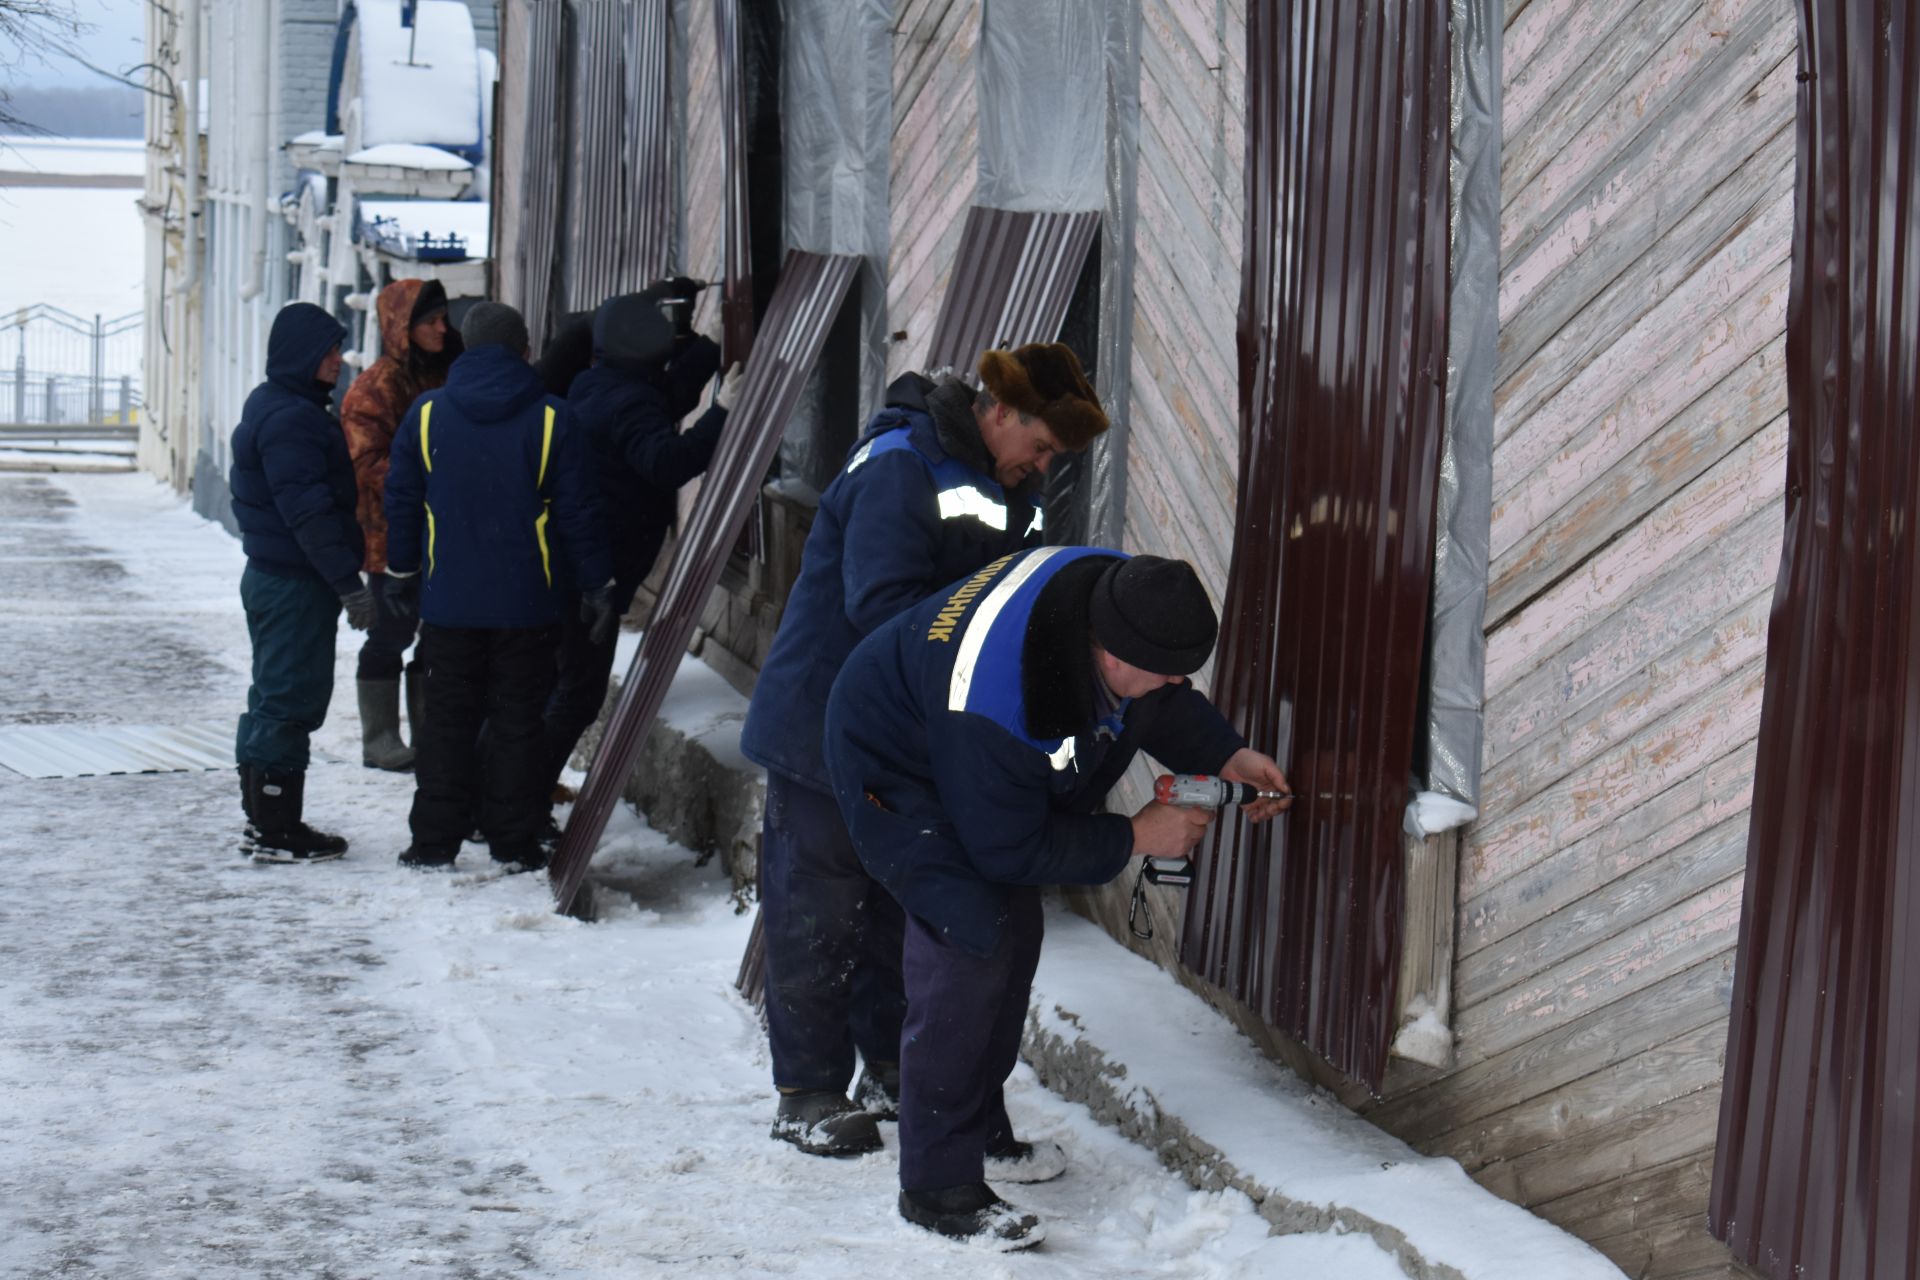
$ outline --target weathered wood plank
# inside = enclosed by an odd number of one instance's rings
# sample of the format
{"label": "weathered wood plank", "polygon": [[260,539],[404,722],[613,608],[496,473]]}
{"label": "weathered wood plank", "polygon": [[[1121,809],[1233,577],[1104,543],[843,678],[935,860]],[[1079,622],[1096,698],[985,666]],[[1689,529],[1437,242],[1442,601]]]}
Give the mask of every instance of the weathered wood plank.
{"label": "weathered wood plank", "polygon": [[1455,1026],[1460,1045],[1472,1047],[1461,1056],[1498,1054],[1537,1035],[1540,1029],[1577,1017],[1586,1010],[1631,997],[1672,972],[1734,948],[1736,942],[1744,871],[1648,919],[1640,929],[1610,938],[1476,1005],[1460,1004]]}
{"label": "weathered wood plank", "polygon": [[1508,1200],[1529,1207],[1643,1169],[1712,1149],[1718,1118],[1719,1088],[1705,1088],[1633,1114],[1551,1146],[1510,1160],[1495,1162],[1472,1172],[1475,1180]]}
{"label": "weathered wood plank", "polygon": [[1589,1241],[1630,1275],[1656,1277],[1663,1280],[1703,1280],[1707,1277],[1727,1277],[1732,1280],[1759,1275],[1737,1264],[1729,1248],[1710,1234],[1704,1210],[1696,1220],[1674,1219],[1643,1229]]}
{"label": "weathered wood plank", "polygon": [[1747,742],[1582,839],[1551,851],[1538,861],[1482,893],[1460,900],[1458,947],[1464,958],[1585,897],[1729,819],[1743,819],[1751,804],[1756,744]]}
{"label": "weathered wood plank", "polygon": [[1703,1090],[1718,1092],[1722,1077],[1727,1022],[1718,1020],[1687,1030],[1660,1045],[1569,1084],[1461,1128],[1432,1145],[1430,1153],[1451,1156],[1471,1172],[1500,1161],[1532,1155],[1541,1160],[1551,1159],[1549,1149]]}
{"label": "weathered wood plank", "polygon": [[1549,1029],[1502,1054],[1469,1058],[1472,1046],[1462,1044],[1462,1058],[1455,1071],[1412,1092],[1361,1108],[1373,1122],[1421,1149],[1430,1149],[1455,1129],[1644,1053],[1682,1031],[1727,1019],[1733,972],[1733,954],[1724,953],[1665,977],[1630,999],[1592,1010],[1569,1022]]}
{"label": "weathered wood plank", "polygon": [[[1703,24],[1681,28],[1661,51],[1643,65],[1632,86],[1583,123],[1560,151],[1505,203],[1501,230],[1503,267],[1528,255],[1537,238],[1585,213],[1602,225],[1624,198],[1655,199],[1660,181],[1671,181],[1676,165],[1699,148],[1703,126],[1733,112],[1774,110],[1768,100],[1751,96],[1793,54],[1797,36],[1790,10],[1769,0],[1730,0],[1740,7],[1724,32]],[[1521,289],[1533,287],[1523,276]]]}
{"label": "weathered wood plank", "polygon": [[1790,196],[1738,237],[1708,270],[1698,273],[1644,318],[1626,338],[1602,355],[1496,448],[1490,553],[1497,558],[1757,352],[1777,342],[1784,328],[1787,241],[1781,238],[1792,218]]}
{"label": "weathered wood plank", "polygon": [[[1521,642],[1555,648],[1539,659],[1528,655],[1521,675],[1508,674],[1523,660],[1502,652],[1498,672],[1490,674],[1487,717],[1489,741],[1498,747],[1488,753],[1489,773],[1504,767],[1506,759],[1575,711],[1646,670],[1647,666],[1712,627],[1745,602],[1771,589],[1776,576],[1784,521],[1780,503],[1770,503],[1686,559],[1676,561],[1649,581],[1635,571],[1634,592],[1625,594],[1612,609],[1584,609],[1583,589],[1599,592],[1610,580],[1589,570],[1624,572],[1640,569],[1642,561],[1601,559],[1538,599],[1489,638],[1489,650],[1508,645],[1524,653],[1522,645],[1503,634],[1510,629],[1524,629]],[[1565,613],[1563,634],[1545,625],[1557,610]]]}
{"label": "weathered wood plank", "polygon": [[1534,1213],[1585,1239],[1622,1234],[1682,1218],[1693,1220],[1705,1217],[1714,1164],[1712,1151],[1697,1153],[1534,1206]]}
{"label": "weathered wood plank", "polygon": [[1744,870],[1748,816],[1742,812],[1554,913],[1459,961],[1456,974],[1456,1001],[1461,1006],[1483,1002],[1591,947],[1636,931],[1650,918]]}

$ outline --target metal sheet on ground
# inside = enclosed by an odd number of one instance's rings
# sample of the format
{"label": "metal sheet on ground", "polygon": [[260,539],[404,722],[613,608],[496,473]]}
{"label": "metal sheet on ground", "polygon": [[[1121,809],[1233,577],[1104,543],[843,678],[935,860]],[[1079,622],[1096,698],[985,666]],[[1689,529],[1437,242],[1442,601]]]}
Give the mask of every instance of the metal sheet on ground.
{"label": "metal sheet on ground", "polygon": [[[234,728],[232,720],[175,726],[157,725],[44,724],[0,726],[0,766],[31,779],[51,779],[184,771],[214,771],[234,768]],[[315,752],[315,763],[333,763],[335,759]]]}
{"label": "metal sheet on ground", "polygon": [[859,256],[790,253],[745,368],[739,398],[730,414],[688,525],[678,540],[656,606],[549,870],[558,910],[572,913],[591,858],[722,567],[740,535],[778,449],[783,428],[813,368],[860,265]]}

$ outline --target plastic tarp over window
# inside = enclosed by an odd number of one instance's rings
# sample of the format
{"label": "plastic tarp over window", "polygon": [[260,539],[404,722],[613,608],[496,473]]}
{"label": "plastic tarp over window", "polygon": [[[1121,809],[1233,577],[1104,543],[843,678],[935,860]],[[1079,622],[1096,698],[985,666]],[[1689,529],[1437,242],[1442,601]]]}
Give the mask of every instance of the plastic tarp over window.
{"label": "plastic tarp over window", "polygon": [[[785,240],[789,247],[815,253],[859,256],[860,402],[853,414],[862,422],[879,404],[884,385],[888,349],[884,273],[890,242],[889,174],[892,121],[892,15],[889,0],[784,0],[782,90]],[[797,408],[781,450],[782,475],[819,492],[845,461],[820,421],[825,414],[847,412],[850,407],[804,402]]]}
{"label": "plastic tarp over window", "polygon": [[1435,834],[1471,822],[1478,814],[1483,721],[1485,649],[1484,620],[1488,577],[1494,423],[1493,398],[1498,342],[1502,9],[1498,0],[1452,0],[1453,20],[1450,183],[1452,232],[1446,425],[1440,462],[1424,721],[1418,742],[1417,791],[1406,812],[1404,830],[1415,836]]}

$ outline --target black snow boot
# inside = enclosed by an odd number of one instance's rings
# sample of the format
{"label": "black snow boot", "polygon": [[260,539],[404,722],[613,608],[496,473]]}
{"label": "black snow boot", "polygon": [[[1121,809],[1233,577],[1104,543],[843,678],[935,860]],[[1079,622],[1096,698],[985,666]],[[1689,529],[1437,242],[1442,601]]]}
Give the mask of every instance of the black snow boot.
{"label": "black snow boot", "polygon": [[900,1076],[898,1063],[869,1063],[864,1064],[851,1096],[853,1101],[877,1120],[898,1121]]}
{"label": "black snow boot", "polygon": [[253,796],[252,766],[243,763],[236,766],[240,782],[243,811],[250,829],[254,815]]}
{"label": "black snow boot", "polygon": [[840,1093],[828,1090],[781,1093],[777,1114],[769,1136],[789,1143],[809,1154],[828,1156],[855,1156],[882,1150],[883,1144],[875,1119]]}
{"label": "black snow boot", "polygon": [[344,838],[315,830],[302,821],[305,771],[254,767],[250,771],[251,812],[248,833],[251,854],[255,862],[295,863],[331,860],[343,856],[349,845]]}
{"label": "black snow boot", "polygon": [[401,865],[418,870],[437,870],[450,869],[454,866],[458,851],[434,848],[416,843],[411,845],[398,856],[398,861]]}
{"label": "black snow boot", "polygon": [[1045,1240],[1045,1230],[1038,1218],[1000,1199],[985,1182],[978,1182],[931,1191],[901,1191],[898,1203],[900,1215],[908,1221],[951,1238],[975,1243],[999,1251],[1014,1251],[1033,1247]]}
{"label": "black snow boot", "polygon": [[358,703],[363,735],[363,764],[367,767],[399,772],[412,770],[415,753],[400,737],[400,715],[401,681],[396,677],[389,679],[358,679],[357,684]]}
{"label": "black snow boot", "polygon": [[1009,1137],[1003,1144],[987,1149],[985,1161],[985,1175],[990,1182],[1039,1183],[1062,1176],[1067,1166],[1066,1152],[1059,1144],[1051,1141],[1027,1142]]}

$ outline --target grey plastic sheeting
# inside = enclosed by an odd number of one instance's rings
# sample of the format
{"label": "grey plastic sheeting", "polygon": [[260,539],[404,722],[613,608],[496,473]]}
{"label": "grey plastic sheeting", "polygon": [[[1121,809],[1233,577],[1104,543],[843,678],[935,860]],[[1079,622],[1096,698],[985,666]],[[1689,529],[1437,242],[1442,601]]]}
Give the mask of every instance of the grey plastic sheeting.
{"label": "grey plastic sheeting", "polygon": [[[785,238],[788,248],[819,254],[859,255],[860,421],[879,407],[884,389],[888,348],[885,275],[890,245],[889,171],[892,122],[892,13],[887,0],[784,0],[782,91]],[[816,495],[837,473],[845,458],[822,442],[832,436],[821,427],[822,414],[845,409],[803,400],[790,422],[780,453],[783,482],[798,496]]]}
{"label": "grey plastic sheeting", "polygon": [[980,145],[974,205],[1003,210],[1043,212],[1103,211],[1098,348],[1095,354],[1095,386],[1111,427],[1088,451],[1079,467],[1056,479],[1089,485],[1086,537],[1103,545],[1120,545],[1124,521],[1139,123],[1140,0],[984,0],[977,70]]}
{"label": "grey plastic sheeting", "polygon": [[0,727],[0,766],[30,778],[48,779],[182,771],[213,771],[234,767],[234,731],[231,721],[179,726],[69,724],[15,725]]}
{"label": "grey plastic sheeting", "polygon": [[1496,0],[1452,0],[1451,276],[1449,302],[1448,382],[1437,498],[1434,573],[1428,643],[1428,700],[1424,733],[1426,771],[1417,784],[1422,792],[1457,803],[1436,805],[1422,796],[1409,806],[1405,827],[1412,834],[1426,834],[1464,824],[1476,815],[1479,804],[1484,692],[1484,618],[1487,592],[1494,422],[1493,400],[1498,338],[1498,288],[1502,10]]}

